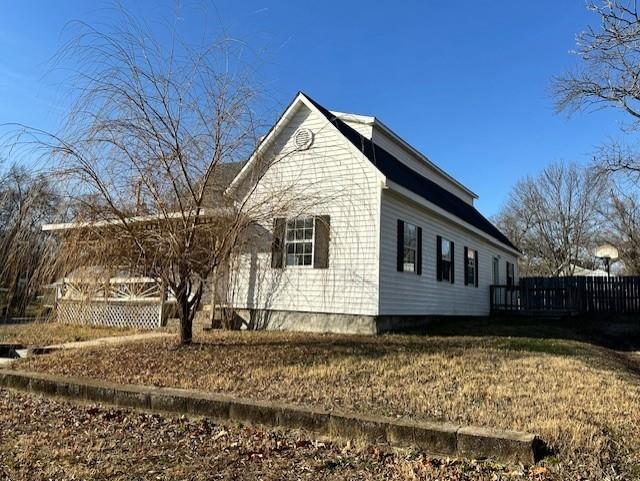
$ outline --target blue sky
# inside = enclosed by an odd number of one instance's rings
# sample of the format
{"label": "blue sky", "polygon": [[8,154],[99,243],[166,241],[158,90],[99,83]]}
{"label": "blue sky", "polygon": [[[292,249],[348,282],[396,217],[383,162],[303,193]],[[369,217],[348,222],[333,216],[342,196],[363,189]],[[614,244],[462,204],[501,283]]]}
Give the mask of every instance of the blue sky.
{"label": "blue sky", "polygon": [[[193,38],[218,37],[222,28],[261,53],[260,81],[270,96],[282,107],[301,89],[329,109],[374,115],[480,196],[477,206],[488,216],[496,213],[514,183],[522,176],[536,173],[552,160],[587,162],[596,147],[619,134],[620,115],[608,111],[570,116],[554,114],[550,80],[577,62],[570,53],[576,33],[595,20],[580,0],[539,0],[535,2],[488,0],[455,2],[419,1],[306,1],[221,0],[183,2],[139,1],[122,4],[162,33],[164,23],[178,15],[181,29]],[[50,60],[63,43],[62,30],[68,21],[78,19],[94,24],[110,21],[110,2],[18,0],[5,2],[0,20],[0,122],[15,121],[55,131],[66,108],[64,72],[52,70]]]}

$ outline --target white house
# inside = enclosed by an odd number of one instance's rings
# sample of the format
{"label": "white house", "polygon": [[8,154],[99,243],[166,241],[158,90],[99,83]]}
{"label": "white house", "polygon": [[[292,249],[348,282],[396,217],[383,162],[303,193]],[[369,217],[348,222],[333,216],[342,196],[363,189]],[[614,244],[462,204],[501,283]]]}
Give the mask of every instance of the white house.
{"label": "white house", "polygon": [[[516,284],[518,251],[511,242],[474,207],[475,194],[403,140],[376,118],[329,111],[300,92],[285,111],[232,182],[230,188],[240,191],[248,185],[256,185],[247,196],[247,202],[257,205],[286,195],[289,200],[288,212],[263,225],[270,238],[269,244],[242,255],[232,280],[232,294],[228,302],[250,327],[320,331],[371,333],[418,325],[439,316],[487,316],[490,310],[490,284]],[[260,159],[273,158],[273,164],[264,174],[257,175]]]}

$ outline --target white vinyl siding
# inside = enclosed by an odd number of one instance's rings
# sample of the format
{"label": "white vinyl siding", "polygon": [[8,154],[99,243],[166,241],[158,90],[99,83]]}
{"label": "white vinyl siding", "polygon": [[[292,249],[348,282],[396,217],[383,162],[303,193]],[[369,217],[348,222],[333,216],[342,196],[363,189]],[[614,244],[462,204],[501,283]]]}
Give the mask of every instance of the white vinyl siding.
{"label": "white vinyl siding", "polygon": [[[272,198],[274,192],[286,191],[293,199],[291,211],[280,216],[288,218],[330,215],[329,267],[325,269],[288,268],[280,269],[270,267],[270,251],[268,246],[261,251],[242,256],[235,275],[232,304],[238,308],[245,308],[347,314],[376,315],[378,308],[378,234],[380,191],[379,175],[371,163],[346,140],[321,114],[301,105],[292,114],[277,136],[276,162],[265,175],[252,197],[252,202],[256,204]],[[309,128],[314,134],[313,144],[308,150],[294,151],[292,137],[298,128]],[[263,222],[265,243],[270,245],[273,218]]]}
{"label": "white vinyl siding", "polygon": [[347,118],[341,118],[345,123],[365,137],[371,140],[373,128],[371,124],[367,124],[351,120]]}
{"label": "white vinyl siding", "polygon": [[[382,195],[380,237],[380,315],[488,315],[490,310],[489,297],[489,287],[492,283],[492,257],[500,258],[500,269],[506,270],[506,261],[516,263],[516,257],[508,251],[499,247],[479,236],[389,190],[384,190]],[[399,218],[422,226],[422,244],[423,269],[422,276],[404,276],[397,271],[394,253],[396,252],[396,222]],[[453,242],[456,250],[454,257],[454,271],[455,283],[437,281],[436,243],[438,235]],[[471,250],[478,250],[479,270],[479,288],[469,289],[464,284],[463,246],[467,246]]]}

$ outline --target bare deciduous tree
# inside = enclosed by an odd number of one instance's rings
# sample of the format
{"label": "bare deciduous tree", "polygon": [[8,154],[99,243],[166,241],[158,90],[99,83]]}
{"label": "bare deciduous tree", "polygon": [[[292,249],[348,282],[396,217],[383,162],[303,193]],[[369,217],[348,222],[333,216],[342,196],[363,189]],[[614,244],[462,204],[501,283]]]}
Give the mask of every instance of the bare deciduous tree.
{"label": "bare deciduous tree", "polygon": [[[557,110],[570,112],[583,109],[616,108],[627,114],[630,121],[623,129],[628,135],[640,130],[640,13],[636,0],[608,0],[588,2],[588,8],[596,14],[599,24],[595,27],[589,27],[577,36],[577,46],[575,52],[581,60],[580,68],[568,73],[554,80]],[[600,147],[594,156],[593,166],[600,175],[614,180],[606,212],[607,220],[607,240],[616,243],[627,271],[631,273],[640,272],[638,236],[639,228],[637,186],[640,179],[640,153],[634,143],[627,137],[621,141],[615,141]]]}
{"label": "bare deciduous tree", "polygon": [[[177,301],[182,343],[191,343],[193,320],[209,278],[240,247],[242,233],[274,214],[263,206],[278,209],[284,197],[281,192],[271,192],[273,203],[266,196],[261,206],[250,205],[240,198],[225,190],[231,170],[237,171],[237,162],[247,159],[257,142],[257,133],[262,125],[256,121],[255,104],[258,94],[248,68],[239,63],[242,45],[228,38],[197,47],[180,42],[175,31],[169,45],[156,41],[151,33],[125,12],[124,21],[110,31],[100,31],[84,24],[75,24],[80,31],[63,50],[62,60],[72,59],[79,67],[74,79],[75,104],[62,131],[55,134],[26,128],[21,135],[21,147],[39,149],[56,163],[55,173],[64,184],[72,210],[73,228],[62,231],[63,247],[57,256],[58,263],[67,272],[78,266],[98,265],[141,273],[155,278],[174,294]],[[257,173],[264,174],[270,165],[268,159],[259,159]]]}
{"label": "bare deciduous tree", "polygon": [[[584,109],[616,108],[626,113],[631,122],[624,129],[629,132],[640,130],[640,14],[636,0],[607,0],[605,1],[590,1],[586,6],[598,16],[599,23],[598,27],[589,27],[578,35],[575,53],[581,60],[580,68],[566,73],[554,81],[557,111],[572,111]],[[637,177],[640,172],[640,156],[636,149],[624,144],[616,143],[600,148],[594,159],[599,168],[608,172],[626,172]]]}
{"label": "bare deciduous tree", "polygon": [[562,274],[571,275],[576,264],[591,257],[590,251],[597,236],[603,197],[606,193],[606,180],[591,169],[580,167],[574,164],[555,163],[547,167],[536,178],[528,177],[518,182],[511,192],[505,205],[497,217],[497,223],[523,253],[521,271],[523,275],[533,275],[556,276]]}
{"label": "bare deciduous tree", "polygon": [[613,178],[611,182],[611,190],[607,207],[605,212],[607,224],[606,230],[607,234],[603,241],[614,244],[618,248],[620,259],[624,267],[624,273],[628,275],[640,275],[640,199],[637,189],[628,185],[628,177],[608,176]]}
{"label": "bare deciduous tree", "polygon": [[0,177],[0,287],[4,289],[7,302],[7,315],[15,310],[18,315],[23,314],[25,306],[34,296],[40,285],[40,280],[37,275],[47,253],[47,239],[42,236],[39,226],[52,218],[56,211],[58,198],[52,186],[44,176],[31,173],[27,168],[13,164]]}

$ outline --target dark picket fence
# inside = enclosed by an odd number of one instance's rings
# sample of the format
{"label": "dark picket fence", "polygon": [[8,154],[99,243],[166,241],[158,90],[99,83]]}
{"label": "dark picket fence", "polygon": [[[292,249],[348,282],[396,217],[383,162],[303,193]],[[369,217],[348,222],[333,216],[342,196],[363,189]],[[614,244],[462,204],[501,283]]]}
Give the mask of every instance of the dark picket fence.
{"label": "dark picket fence", "polygon": [[559,313],[592,314],[601,313],[624,314],[640,313],[640,277],[621,276],[617,277],[565,277],[551,278],[535,277],[521,278],[518,285],[514,286],[500,285],[491,286],[490,291],[492,313],[508,312],[536,312],[545,311]]}

